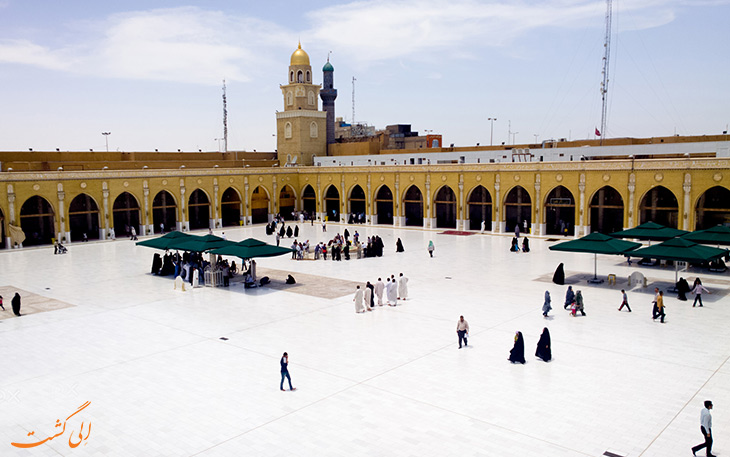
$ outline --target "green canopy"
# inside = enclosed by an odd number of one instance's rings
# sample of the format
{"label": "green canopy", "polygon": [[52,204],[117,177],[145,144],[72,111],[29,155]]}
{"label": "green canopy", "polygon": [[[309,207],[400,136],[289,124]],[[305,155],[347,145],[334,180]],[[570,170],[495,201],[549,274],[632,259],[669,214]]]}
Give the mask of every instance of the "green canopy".
{"label": "green canopy", "polygon": [[[727,254],[727,250],[701,245],[683,238],[673,238],[657,245],[635,250],[628,254],[631,256],[649,258],[697,263],[715,260]],[[678,267],[675,261],[675,282],[676,284]]]}
{"label": "green canopy", "polygon": [[550,250],[560,251],[590,253],[594,253],[594,277],[592,282],[600,282],[597,277],[597,254],[621,255],[639,247],[642,244],[617,239],[594,231],[593,233],[578,239],[565,242],[549,247]]}
{"label": "green canopy", "polygon": [[257,240],[253,238],[249,238],[240,242],[236,243],[211,251],[212,254],[223,255],[229,255],[236,256],[243,259],[247,259],[261,257],[272,257],[291,253],[294,249],[270,245],[262,241]]}
{"label": "green canopy", "polygon": [[726,255],[727,250],[718,248],[700,245],[683,237],[671,239],[656,245],[632,251],[629,255],[633,257],[640,257],[667,260],[676,260],[696,263],[714,260]]}
{"label": "green canopy", "polygon": [[704,230],[695,231],[682,236],[682,239],[704,244],[730,245],[730,227],[718,225]]}
{"label": "green canopy", "polygon": [[689,232],[664,226],[653,222],[647,222],[636,227],[629,229],[612,233],[610,235],[616,238],[627,238],[654,241],[663,241],[690,233]]}
{"label": "green canopy", "polygon": [[136,245],[148,247],[165,250],[170,249],[177,249],[173,246],[179,243],[186,239],[191,237],[191,235],[177,231],[172,231],[160,237],[137,242]]}
{"label": "green canopy", "polygon": [[171,249],[186,250],[186,251],[201,252],[219,248],[230,245],[235,244],[234,242],[225,240],[224,239],[214,235],[209,234],[202,236],[191,235],[186,239],[182,239],[178,242],[172,245]]}

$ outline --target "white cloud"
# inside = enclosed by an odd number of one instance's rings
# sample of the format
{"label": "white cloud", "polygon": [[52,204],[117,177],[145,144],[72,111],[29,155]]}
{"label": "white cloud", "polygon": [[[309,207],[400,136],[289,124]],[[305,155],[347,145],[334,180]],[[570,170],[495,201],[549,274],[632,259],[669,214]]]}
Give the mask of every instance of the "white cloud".
{"label": "white cloud", "polygon": [[46,68],[109,77],[208,84],[219,84],[222,77],[230,80],[247,81],[261,67],[270,62],[268,49],[286,44],[289,48],[296,38],[277,25],[253,18],[228,16],[221,12],[211,12],[191,7],[114,14],[101,23],[88,23],[74,24],[79,31],[78,44],[55,49],[23,40],[0,42],[0,62],[34,65]]}
{"label": "white cloud", "polygon": [[[308,16],[313,26],[307,35],[331,49],[336,49],[364,62],[383,61],[407,56],[416,59],[429,59],[439,52],[467,56],[485,47],[503,46],[524,35],[545,27],[558,28],[575,28],[589,26],[602,26],[605,15],[605,2],[597,0],[496,1],[454,0],[447,3],[440,0],[378,0],[371,2],[360,1],[310,12]],[[672,21],[675,16],[674,10],[683,4],[684,0],[633,0],[625,4],[621,3],[622,13],[642,13],[633,22],[635,28],[656,27]]]}
{"label": "white cloud", "polygon": [[9,63],[17,63],[37,66],[50,69],[59,70],[67,70],[72,66],[71,56],[64,56],[62,52],[56,52],[45,47],[38,45],[26,40],[4,40],[0,42],[0,62]]}

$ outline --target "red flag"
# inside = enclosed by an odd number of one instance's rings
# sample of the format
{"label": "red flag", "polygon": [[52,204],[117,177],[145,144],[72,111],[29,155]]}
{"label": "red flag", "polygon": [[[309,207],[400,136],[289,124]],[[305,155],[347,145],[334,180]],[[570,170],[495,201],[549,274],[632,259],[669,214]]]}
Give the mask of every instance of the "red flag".
{"label": "red flag", "polygon": [[597,136],[601,136],[601,135],[600,131],[596,128],[595,129],[595,135]]}

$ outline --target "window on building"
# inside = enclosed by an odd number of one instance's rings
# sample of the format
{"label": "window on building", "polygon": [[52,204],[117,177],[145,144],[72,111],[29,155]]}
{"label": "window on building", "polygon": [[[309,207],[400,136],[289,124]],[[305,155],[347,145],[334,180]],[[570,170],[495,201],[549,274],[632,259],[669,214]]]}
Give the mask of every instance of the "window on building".
{"label": "window on building", "polygon": [[311,81],[310,71],[307,71],[306,74],[306,80],[309,84]]}
{"label": "window on building", "polygon": [[303,77],[303,73],[301,70],[297,72],[297,81],[298,83],[302,83],[304,82]]}
{"label": "window on building", "polygon": [[290,73],[290,83],[293,83],[294,81],[294,73],[292,70]]}
{"label": "window on building", "polygon": [[292,125],[290,122],[286,122],[284,131],[285,129],[284,135],[286,139],[292,138]]}
{"label": "window on building", "polygon": [[294,105],[293,104],[293,95],[291,91],[288,91],[286,95],[286,102],[288,106]]}
{"label": "window on building", "polygon": [[316,103],[314,93],[313,91],[309,91],[308,96],[308,101],[309,105],[315,105]]}
{"label": "window on building", "polygon": [[310,138],[317,138],[318,136],[318,126],[316,122],[311,122],[310,127]]}

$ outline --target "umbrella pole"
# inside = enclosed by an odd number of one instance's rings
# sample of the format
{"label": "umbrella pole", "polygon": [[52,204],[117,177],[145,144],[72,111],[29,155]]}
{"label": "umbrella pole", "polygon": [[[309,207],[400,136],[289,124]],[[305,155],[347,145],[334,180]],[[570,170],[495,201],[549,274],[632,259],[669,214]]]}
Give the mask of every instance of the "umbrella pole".
{"label": "umbrella pole", "polygon": [[588,280],[589,283],[593,283],[598,284],[603,283],[603,280],[597,278],[597,253],[594,253],[594,278]]}
{"label": "umbrella pole", "polygon": [[678,279],[678,265],[677,260],[674,260],[675,268],[675,281],[674,286],[668,289],[668,292],[677,293],[678,291],[677,287],[676,286]]}

